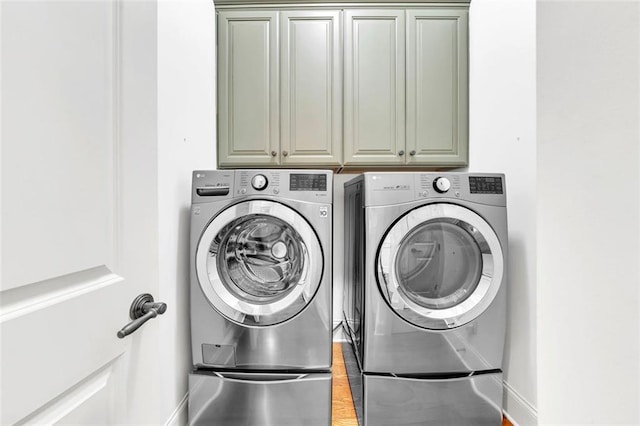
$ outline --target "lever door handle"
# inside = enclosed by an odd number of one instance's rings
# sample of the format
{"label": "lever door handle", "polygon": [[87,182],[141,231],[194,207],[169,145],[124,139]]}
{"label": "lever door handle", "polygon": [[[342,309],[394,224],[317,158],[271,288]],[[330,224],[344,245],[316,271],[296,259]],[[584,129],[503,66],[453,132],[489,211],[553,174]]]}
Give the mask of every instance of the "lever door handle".
{"label": "lever door handle", "polygon": [[154,302],[153,296],[149,294],[141,294],[135,298],[130,307],[130,318],[133,320],[117,332],[117,337],[121,339],[132,333],[149,320],[165,313],[167,308],[167,304],[160,302]]}

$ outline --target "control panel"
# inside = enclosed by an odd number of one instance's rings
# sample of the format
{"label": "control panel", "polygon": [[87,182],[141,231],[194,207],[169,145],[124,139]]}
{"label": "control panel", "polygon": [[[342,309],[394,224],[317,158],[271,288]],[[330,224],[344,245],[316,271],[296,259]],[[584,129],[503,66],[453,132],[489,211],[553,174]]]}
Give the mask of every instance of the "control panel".
{"label": "control panel", "polygon": [[463,200],[494,205],[504,205],[506,201],[506,189],[504,185],[504,175],[498,174],[480,173],[446,172],[383,172],[377,173],[364,173],[363,178],[366,183],[365,200],[365,205],[369,206],[380,205],[378,206],[398,204],[415,201],[443,200]]}
{"label": "control panel", "polygon": [[331,171],[319,170],[240,169],[242,170],[217,170],[193,171],[193,178],[192,203],[205,203],[232,198],[250,196],[289,198],[298,201],[321,203],[330,203],[333,198],[333,183]]}
{"label": "control panel", "polygon": [[332,196],[332,190],[331,172],[321,171],[310,171],[256,170],[236,170],[235,185],[232,196],[243,196],[254,195],[288,197],[309,201],[329,200]]}

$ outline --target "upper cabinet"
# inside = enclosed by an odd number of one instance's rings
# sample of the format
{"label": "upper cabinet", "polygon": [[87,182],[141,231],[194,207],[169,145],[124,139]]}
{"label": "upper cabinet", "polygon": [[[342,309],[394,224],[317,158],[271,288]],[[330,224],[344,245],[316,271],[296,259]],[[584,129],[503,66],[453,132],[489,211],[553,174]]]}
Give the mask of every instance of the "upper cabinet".
{"label": "upper cabinet", "polygon": [[344,95],[345,117],[345,165],[395,165],[404,164],[405,136],[405,12],[401,10],[346,10],[345,15],[345,82]]}
{"label": "upper cabinet", "polygon": [[220,167],[251,166],[340,166],[342,159],[342,117],[340,11],[313,10],[303,11],[274,11],[250,10],[246,11],[226,11],[218,13],[218,124],[219,128],[218,159]]}
{"label": "upper cabinet", "polygon": [[423,164],[461,166],[468,164],[468,14],[466,10],[427,9],[407,10],[406,77],[406,164]]}
{"label": "upper cabinet", "polygon": [[266,11],[251,11],[220,12],[218,22],[218,160],[220,166],[273,165],[279,164],[279,112],[277,24],[277,13]]}
{"label": "upper cabinet", "polygon": [[218,13],[218,161],[220,167],[319,167],[414,166],[457,167],[468,164],[468,3],[440,3],[432,7],[425,3],[406,3],[406,8],[380,3],[373,9],[357,7],[333,10],[324,5],[284,3],[277,7],[267,7],[242,1],[220,7]]}
{"label": "upper cabinet", "polygon": [[405,165],[461,166],[467,164],[468,152],[468,120],[467,11],[460,9],[447,9],[367,10],[345,10],[345,96],[345,165]]}

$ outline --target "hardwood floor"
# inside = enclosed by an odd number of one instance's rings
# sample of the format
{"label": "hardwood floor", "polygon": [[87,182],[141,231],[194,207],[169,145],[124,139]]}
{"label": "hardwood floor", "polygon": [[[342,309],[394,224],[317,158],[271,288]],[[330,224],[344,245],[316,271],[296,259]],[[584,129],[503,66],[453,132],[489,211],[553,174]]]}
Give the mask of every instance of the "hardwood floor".
{"label": "hardwood floor", "polygon": [[346,368],[342,351],[342,345],[339,343],[333,343],[333,368],[332,419],[332,426],[358,426],[355,410],[348,380]]}
{"label": "hardwood floor", "polygon": [[[350,390],[341,343],[333,343],[333,384],[332,407],[332,426],[358,426],[357,419]],[[502,426],[513,426],[511,422],[503,417]]]}

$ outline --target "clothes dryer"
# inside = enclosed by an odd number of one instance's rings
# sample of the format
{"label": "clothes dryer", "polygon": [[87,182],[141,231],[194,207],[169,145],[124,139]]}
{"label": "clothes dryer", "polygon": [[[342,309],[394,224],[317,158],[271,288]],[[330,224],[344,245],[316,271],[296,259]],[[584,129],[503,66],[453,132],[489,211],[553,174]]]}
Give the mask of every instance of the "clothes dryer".
{"label": "clothes dryer", "polygon": [[191,340],[194,371],[189,378],[189,416],[191,425],[220,424],[267,425],[331,424],[332,316],[332,175],[331,171],[255,170],[225,170],[219,171],[194,171],[193,176],[191,221]]}
{"label": "clothes dryer", "polygon": [[507,212],[504,176],[499,174],[419,173],[367,173],[345,183],[345,228],[350,232],[345,238],[345,328],[353,344],[360,371],[350,369],[350,376],[362,374],[355,394],[361,394],[360,415],[366,425],[407,424],[460,425],[501,424],[502,366],[506,321]]}

